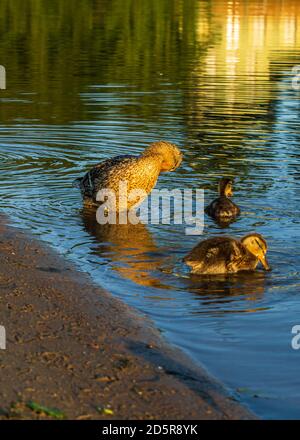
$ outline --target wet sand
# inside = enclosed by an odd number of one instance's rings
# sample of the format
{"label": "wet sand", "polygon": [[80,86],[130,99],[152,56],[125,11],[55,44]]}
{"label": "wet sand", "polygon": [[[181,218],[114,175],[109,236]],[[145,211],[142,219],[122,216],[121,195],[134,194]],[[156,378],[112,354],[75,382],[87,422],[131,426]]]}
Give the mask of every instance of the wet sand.
{"label": "wet sand", "polygon": [[33,239],[30,235],[7,225],[5,219],[0,217],[0,325],[5,326],[7,334],[7,349],[0,351],[0,419],[163,419],[250,419],[255,417],[231,397],[223,387],[182,353],[165,342],[151,322],[94,284],[86,274],[82,273],[46,246]]}

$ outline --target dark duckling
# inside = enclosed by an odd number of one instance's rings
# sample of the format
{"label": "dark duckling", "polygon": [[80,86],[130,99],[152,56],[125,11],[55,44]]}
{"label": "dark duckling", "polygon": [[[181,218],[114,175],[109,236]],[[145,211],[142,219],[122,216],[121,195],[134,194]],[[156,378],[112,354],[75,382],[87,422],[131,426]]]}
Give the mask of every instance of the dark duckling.
{"label": "dark duckling", "polygon": [[[81,178],[77,179],[75,183],[81,190],[85,206],[98,206],[102,203],[97,200],[97,193],[102,189],[108,189],[114,191],[116,198],[116,211],[129,210],[132,206],[142,202],[155,186],[159,175],[163,172],[167,172],[175,170],[182,163],[182,153],[176,145],[164,141],[160,141],[152,144],[142,152],[141,156],[122,155],[103,161],[95,166]],[[128,193],[133,190],[140,190],[144,191],[145,195],[129,198],[125,196],[125,200],[119,202],[119,186],[121,182],[126,182]]]}
{"label": "dark duckling", "polygon": [[222,178],[219,183],[219,197],[212,202],[205,208],[205,212],[210,216],[217,221],[221,223],[228,223],[236,218],[240,213],[240,209],[235,203],[230,200],[233,194],[233,180],[229,178]]}
{"label": "dark duckling", "polygon": [[196,245],[184,259],[184,262],[191,267],[191,273],[196,274],[209,275],[226,274],[249,270],[255,270],[260,261],[266,271],[271,269],[266,259],[267,244],[264,238],[259,233],[252,233],[244,236],[241,240],[229,237],[213,237],[203,241]]}

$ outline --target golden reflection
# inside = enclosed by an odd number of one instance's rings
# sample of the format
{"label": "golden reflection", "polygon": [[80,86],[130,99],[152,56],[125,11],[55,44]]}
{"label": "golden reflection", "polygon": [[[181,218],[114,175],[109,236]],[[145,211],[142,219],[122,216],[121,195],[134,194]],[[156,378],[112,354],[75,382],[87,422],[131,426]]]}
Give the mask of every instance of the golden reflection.
{"label": "golden reflection", "polygon": [[[242,1],[212,2],[212,19],[207,26],[207,17],[201,15],[198,20],[199,31],[197,34],[200,44],[214,28],[218,28],[220,36],[218,44],[210,47],[204,60],[206,75],[226,75],[229,83],[235,83],[236,89],[240,89],[240,83],[236,81],[236,76],[240,76],[259,74],[259,81],[263,77],[269,80],[270,72],[270,65],[272,60],[281,59],[283,50],[291,48],[300,50],[300,2],[296,0],[285,1],[271,0],[262,1],[254,0],[250,2]],[[225,90],[226,100],[231,101],[236,94],[231,91],[228,83]],[[268,95],[268,86],[264,91],[258,90],[253,99],[260,95],[263,101]],[[201,66],[196,67],[196,72],[202,68],[203,59],[201,59]]]}
{"label": "golden reflection", "polygon": [[98,224],[95,217],[95,211],[87,209],[81,210],[81,215],[85,230],[96,239],[99,244],[95,252],[112,263],[112,268],[122,276],[140,285],[144,286],[166,288],[158,279],[154,277],[152,272],[161,266],[162,262],[158,254],[159,250],[154,241],[146,225],[140,223],[136,225],[129,224],[125,225],[114,225],[110,224],[102,225]]}
{"label": "golden reflection", "polygon": [[284,44],[287,45],[294,45],[296,42],[296,20],[294,16],[291,17],[289,16],[285,17],[283,17],[281,21],[282,32],[284,37]]}
{"label": "golden reflection", "polygon": [[[243,296],[246,301],[249,301],[249,306],[243,308],[243,312],[252,313],[261,311],[261,306],[256,307],[252,304],[255,303],[263,297],[265,291],[267,280],[266,274],[260,270],[256,272],[246,272],[230,276],[226,275],[214,276],[204,276],[200,277],[193,274],[187,282],[188,286],[187,287],[189,291],[197,295],[197,296],[201,302],[205,297],[205,303],[206,307],[210,305],[222,304],[235,303],[235,298]],[[225,309],[222,313],[235,313],[236,310]]]}
{"label": "golden reflection", "polygon": [[235,14],[231,7],[230,3],[232,3],[233,2],[229,2],[227,11],[226,30],[226,46],[227,50],[237,50],[239,46],[240,26],[240,18],[238,14]]}
{"label": "golden reflection", "polygon": [[[214,41],[208,45],[205,52],[201,52],[195,62],[189,78],[193,88],[187,99],[189,114],[189,125],[194,126],[196,122],[199,126],[206,123],[207,116],[215,119],[216,123],[213,127],[214,134],[220,132],[220,138],[224,138],[224,133],[234,130],[234,138],[227,140],[237,146],[244,141],[246,133],[250,130],[264,128],[272,116],[272,103],[276,96],[281,76],[291,75],[292,82],[292,68],[298,61],[300,50],[300,0],[295,0],[277,1],[279,0],[227,1],[210,2],[210,9],[207,14],[203,14],[203,8],[199,8],[197,21],[200,30],[197,34],[199,46],[204,44],[210,34],[215,33],[216,37]],[[261,121],[260,126],[255,126],[254,121],[258,116]],[[203,136],[211,134],[203,131]],[[222,120],[222,124],[218,124],[218,120]]]}

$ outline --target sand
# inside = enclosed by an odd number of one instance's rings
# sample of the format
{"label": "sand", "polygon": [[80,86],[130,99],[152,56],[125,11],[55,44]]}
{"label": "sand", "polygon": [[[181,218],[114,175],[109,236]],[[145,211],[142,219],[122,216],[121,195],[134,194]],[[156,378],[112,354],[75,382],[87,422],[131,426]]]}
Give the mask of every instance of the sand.
{"label": "sand", "polygon": [[48,247],[36,240],[27,232],[8,226],[5,217],[0,217],[0,325],[5,326],[7,335],[7,350],[0,350],[0,419],[148,419],[251,419],[255,416],[245,408],[203,369],[193,364],[188,357],[165,341],[150,321],[93,283],[88,275],[81,272]]}

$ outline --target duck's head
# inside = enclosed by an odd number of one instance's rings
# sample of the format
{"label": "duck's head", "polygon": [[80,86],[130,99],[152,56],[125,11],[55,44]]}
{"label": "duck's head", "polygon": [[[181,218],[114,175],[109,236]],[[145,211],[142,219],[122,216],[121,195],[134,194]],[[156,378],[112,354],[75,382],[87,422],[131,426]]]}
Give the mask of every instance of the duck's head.
{"label": "duck's head", "polygon": [[175,171],[174,170],[179,167],[182,161],[182,154],[177,146],[168,142],[163,141],[159,141],[152,144],[144,151],[143,156],[156,156],[160,162],[161,172]]}
{"label": "duck's head", "polygon": [[271,269],[268,263],[266,258],[267,248],[267,244],[263,237],[260,234],[256,233],[252,233],[243,237],[241,241],[245,248],[259,260],[263,266],[265,270],[269,271]]}
{"label": "duck's head", "polygon": [[221,196],[232,197],[233,195],[233,180],[230,178],[222,178],[219,183],[219,195]]}

